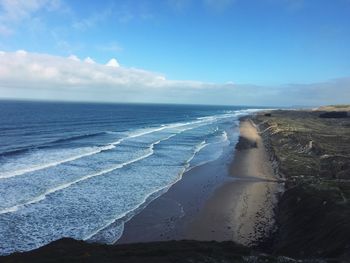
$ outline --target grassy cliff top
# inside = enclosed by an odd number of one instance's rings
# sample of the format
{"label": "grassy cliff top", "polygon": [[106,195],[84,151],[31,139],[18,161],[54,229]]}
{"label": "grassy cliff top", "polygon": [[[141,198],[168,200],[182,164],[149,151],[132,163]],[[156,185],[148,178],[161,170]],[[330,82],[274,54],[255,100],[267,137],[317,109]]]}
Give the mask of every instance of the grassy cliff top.
{"label": "grassy cliff top", "polygon": [[350,118],[320,118],[321,113],[316,111],[272,111],[271,116],[267,116],[262,114],[256,116],[257,122],[261,124],[261,128],[264,133],[269,133],[271,140],[271,146],[280,164],[280,172],[284,177],[305,176],[310,176],[319,178],[334,179],[350,179]]}
{"label": "grassy cliff top", "polygon": [[[332,257],[346,254],[347,260],[343,262],[349,262],[350,252],[350,143],[350,119],[347,114],[343,118],[330,113],[327,118],[323,117],[326,111],[273,111],[268,114],[258,114],[254,120],[259,124],[263,136],[266,140],[275,161],[278,165],[278,172],[286,180],[285,191],[279,200],[277,212],[277,222],[278,228],[273,249],[276,253],[301,257],[305,256],[324,257]],[[345,109],[344,105],[340,105],[335,109]]]}
{"label": "grassy cliff top", "polygon": [[322,106],[317,109],[319,111],[350,111],[350,105],[348,104],[345,104],[341,105],[334,105]]}

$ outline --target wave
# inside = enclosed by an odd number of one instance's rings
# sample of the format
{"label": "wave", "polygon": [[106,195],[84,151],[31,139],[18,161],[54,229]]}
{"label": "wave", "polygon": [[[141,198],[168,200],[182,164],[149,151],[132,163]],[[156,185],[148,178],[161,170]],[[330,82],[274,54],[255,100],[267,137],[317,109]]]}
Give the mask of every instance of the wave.
{"label": "wave", "polygon": [[215,118],[215,119],[219,119],[235,117],[246,115],[252,113],[254,113],[262,110],[257,108],[256,109],[252,108],[253,109],[245,109],[232,111],[228,111],[223,114],[213,115],[201,117],[196,118],[199,120],[209,120]]}
{"label": "wave", "polygon": [[222,136],[223,143],[224,142],[230,140],[228,139],[228,135],[226,131],[223,131]]}
{"label": "wave", "polygon": [[196,155],[197,154],[204,148],[208,145],[206,142],[207,141],[203,141],[196,146],[192,156],[185,162],[184,169],[185,167],[184,173],[190,165],[190,163]]}
{"label": "wave", "polygon": [[[147,204],[154,200],[160,196],[164,193],[165,193],[167,188],[170,188],[170,186],[164,186],[166,187],[161,187],[153,191],[146,195],[140,203],[127,211],[126,211],[121,214],[116,215],[112,219],[108,221],[101,227],[97,229],[88,235],[82,238],[84,241],[91,240],[102,231],[106,229],[115,223],[116,221],[121,220],[128,217],[128,220],[125,220],[125,222],[122,222],[122,225],[129,220],[135,215],[136,215],[136,211],[137,211]],[[119,235],[118,237],[114,238],[113,242],[108,242],[111,244],[117,241],[122,235],[123,230]],[[122,229],[124,228],[123,226]]]}
{"label": "wave", "polygon": [[10,156],[19,154],[24,153],[37,148],[36,146],[32,145],[30,146],[28,146],[24,148],[20,148],[15,150],[7,151],[0,153],[0,157]]}
{"label": "wave", "polygon": [[66,142],[83,139],[91,137],[94,137],[106,134],[116,134],[113,132],[109,131],[105,131],[103,132],[99,132],[88,134],[77,135],[59,139],[47,142],[43,144],[35,145],[29,145],[25,147],[19,149],[8,151],[7,151],[0,153],[0,157],[3,156],[3,157],[16,155],[34,150],[41,149],[49,148],[51,146],[55,144]]}
{"label": "wave", "polygon": [[[113,149],[118,145],[127,139],[141,136],[158,131],[163,130],[160,128],[156,128],[158,129],[151,129],[147,131],[131,134],[128,136],[124,138],[118,140],[108,145],[100,147],[95,147],[98,149],[93,151],[86,153],[74,156],[68,158],[53,162],[45,164],[29,167],[31,168],[22,169],[14,171],[8,172],[4,172],[0,175],[0,179],[3,179],[18,176],[23,174],[40,170],[52,167],[68,162],[77,160],[82,158],[85,157],[97,154],[102,152],[105,151]],[[69,140],[71,139],[63,139],[65,140]],[[77,135],[75,138],[78,137]]]}
{"label": "wave", "polygon": [[[199,148],[199,150],[201,150],[206,147],[209,146],[217,144],[221,144],[224,143],[229,142],[229,140],[228,135],[226,131],[223,131],[220,136],[220,137],[219,141],[210,143],[206,143]],[[198,163],[194,165],[191,164],[187,169],[186,172],[188,172],[195,168],[211,162],[214,161],[219,158],[219,156],[215,156],[211,158]]]}
{"label": "wave", "polygon": [[37,203],[43,200],[49,195],[58,191],[60,191],[69,187],[73,185],[89,179],[95,177],[103,175],[114,171],[118,169],[120,169],[126,166],[144,159],[154,154],[154,146],[175,136],[176,136],[176,134],[172,134],[164,139],[159,140],[153,143],[149,146],[149,152],[146,154],[137,158],[128,161],[117,165],[115,166],[96,173],[90,174],[73,181],[57,186],[53,188],[49,189],[42,194],[34,198],[29,201],[10,207],[0,210],[0,214],[3,214],[18,211],[19,209],[31,204]]}
{"label": "wave", "polygon": [[61,160],[45,164],[34,166],[24,169],[8,172],[4,172],[0,175],[0,179],[2,179],[9,178],[36,171],[52,167],[68,162],[73,161],[78,159],[96,154],[105,151],[115,148],[115,145],[111,144],[103,147],[98,147],[97,150],[96,150],[86,153],[74,156]]}
{"label": "wave", "polygon": [[[127,165],[141,160],[146,158],[150,156],[154,153],[154,146],[158,144],[163,141],[165,141],[185,131],[192,129],[194,127],[189,127],[191,128],[186,128],[181,130],[177,133],[171,135],[163,139],[157,141],[153,143],[149,146],[149,153],[145,154],[145,155],[124,163],[115,166],[97,173],[91,174],[83,177],[74,181],[57,186],[46,191],[42,194],[34,198],[29,201],[10,207],[0,210],[0,214],[3,214],[17,211],[17,210],[26,206],[32,204],[39,202],[45,199],[47,195],[51,194],[58,191],[62,190],[82,181],[111,172],[115,170],[120,169]],[[155,131],[160,129],[154,129],[144,132],[132,135],[114,142],[111,146],[115,147],[115,145],[119,144],[126,139],[144,135]],[[205,141],[203,141],[195,147],[195,149],[193,157],[197,153],[207,145]],[[176,124],[175,126],[184,126]]]}
{"label": "wave", "polygon": [[73,136],[65,138],[58,139],[48,143],[49,144],[53,144],[67,142],[83,139],[88,138],[94,137],[106,134],[110,134],[110,132],[108,131],[104,132],[98,132],[89,134],[85,134]]}
{"label": "wave", "polygon": [[152,128],[145,128],[134,131],[129,132],[127,137],[125,139],[133,138],[138,137],[156,132],[168,129],[177,128],[197,123],[197,121],[192,121],[194,122],[179,123],[163,124],[159,126]]}
{"label": "wave", "polygon": [[[177,128],[190,125],[212,122],[220,118],[234,117],[232,114],[224,114],[220,115],[216,115],[204,117],[197,118],[195,121],[187,122],[173,123],[159,126],[152,128],[146,128],[135,131],[128,132],[126,137],[120,139],[108,145],[100,147],[93,151],[86,153],[74,156],[61,160],[55,161],[50,163],[38,165],[23,169],[15,170],[17,171],[4,172],[0,175],[0,179],[3,179],[18,176],[23,174],[40,170],[52,167],[68,162],[77,160],[82,158],[100,153],[104,151],[110,150],[115,148],[119,144],[124,141],[128,139],[138,137],[167,129]],[[85,138],[87,136],[97,136],[98,132],[94,134],[90,134],[77,136],[63,139],[59,139],[60,142],[69,140],[73,140],[79,137]]]}
{"label": "wave", "polygon": [[[129,216],[128,221],[132,218],[131,214],[135,215],[134,211],[136,211],[141,207],[147,203],[148,203],[154,200],[163,194],[167,192],[168,189],[182,179],[183,174],[187,171],[187,169],[189,166],[191,161],[195,156],[198,152],[199,152],[205,147],[207,146],[206,141],[202,141],[197,145],[195,147],[193,153],[190,157],[184,164],[183,168],[176,178],[172,183],[165,186],[160,187],[153,191],[145,195],[145,196],[142,201],[136,206],[121,214],[116,215],[113,219],[109,220],[105,225],[97,229],[93,232],[83,238],[83,240],[90,240],[95,236],[102,231],[106,229],[117,221]],[[115,240],[116,242],[121,236],[121,235]]]}

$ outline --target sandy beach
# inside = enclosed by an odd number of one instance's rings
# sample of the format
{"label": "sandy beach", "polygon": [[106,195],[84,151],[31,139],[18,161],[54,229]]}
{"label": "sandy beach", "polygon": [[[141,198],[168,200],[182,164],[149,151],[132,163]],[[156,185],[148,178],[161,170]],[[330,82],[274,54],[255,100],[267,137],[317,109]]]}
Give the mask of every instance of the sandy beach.
{"label": "sandy beach", "polygon": [[221,187],[215,191],[214,195],[210,198],[193,222],[189,225],[187,235],[188,239],[205,240],[215,240],[219,241],[232,240],[238,243],[246,245],[251,245],[260,239],[268,235],[274,223],[274,208],[277,203],[276,195],[278,192],[279,187],[277,183],[266,151],[262,140],[254,123],[249,119],[241,121],[240,127],[240,142],[236,150],[234,159],[230,167],[230,171],[233,181],[226,183]]}
{"label": "sandy beach", "polygon": [[240,139],[232,161],[227,165],[221,162],[213,162],[196,168],[183,175],[183,179],[171,187],[167,193],[155,200],[136,216],[126,223],[123,235],[117,243],[127,243],[186,239],[191,240],[214,240],[219,241],[232,240],[238,243],[246,245],[252,244],[268,234],[273,224],[273,209],[277,201],[276,196],[279,186],[274,176],[273,170],[261,138],[255,125],[249,118],[240,122]]}

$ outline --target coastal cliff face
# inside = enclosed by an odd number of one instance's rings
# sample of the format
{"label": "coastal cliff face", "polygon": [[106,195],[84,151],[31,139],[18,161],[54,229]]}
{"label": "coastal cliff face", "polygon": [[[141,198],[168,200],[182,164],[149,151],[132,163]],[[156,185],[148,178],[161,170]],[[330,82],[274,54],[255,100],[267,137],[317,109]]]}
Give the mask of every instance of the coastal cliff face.
{"label": "coastal cliff face", "polygon": [[297,257],[307,257],[328,258],[341,257],[348,258],[350,249],[350,184],[350,118],[320,118],[321,111],[274,111],[270,114],[260,114],[255,117],[255,121],[259,126],[276,173],[285,181],[285,192],[281,195],[276,213],[277,231],[273,237],[273,243],[269,250],[276,254],[282,254]]}

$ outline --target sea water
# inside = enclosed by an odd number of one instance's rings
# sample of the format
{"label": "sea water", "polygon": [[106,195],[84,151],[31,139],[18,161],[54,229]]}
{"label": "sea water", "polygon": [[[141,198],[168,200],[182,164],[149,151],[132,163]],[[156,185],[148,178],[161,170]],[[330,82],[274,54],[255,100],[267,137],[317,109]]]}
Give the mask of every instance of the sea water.
{"label": "sea water", "polygon": [[162,194],[172,185],[182,178],[185,172],[197,166],[216,160],[227,147],[233,147],[238,138],[238,118],[256,110],[242,107],[167,105],[114,104],[0,101],[0,254],[4,255],[17,251],[28,251],[64,237],[108,243],[113,243],[121,236],[124,223],[147,204]]}

